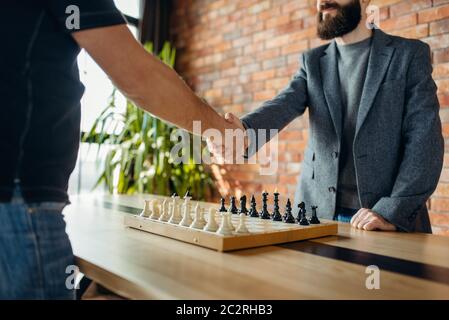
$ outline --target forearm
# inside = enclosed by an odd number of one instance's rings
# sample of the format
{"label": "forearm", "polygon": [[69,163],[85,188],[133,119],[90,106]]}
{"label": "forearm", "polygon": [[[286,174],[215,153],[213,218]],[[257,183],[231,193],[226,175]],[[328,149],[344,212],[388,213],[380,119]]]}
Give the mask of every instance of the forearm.
{"label": "forearm", "polygon": [[225,123],[218,113],[195,94],[177,74],[174,70],[165,65],[151,55],[147,55],[136,68],[136,72],[141,80],[132,87],[128,87],[123,85],[121,89],[128,98],[136,103],[140,107],[152,114],[177,126],[193,132],[193,121],[200,121],[202,131],[213,128],[223,130]]}
{"label": "forearm", "polygon": [[155,116],[182,128],[192,132],[194,121],[200,121],[202,131],[213,128],[223,131],[229,125],[208,105],[193,93],[183,80],[177,75],[175,71],[147,52],[133,37],[125,25],[116,26],[78,32],[73,34],[79,45],[85,49],[108,75],[115,85],[131,100],[141,107]]}

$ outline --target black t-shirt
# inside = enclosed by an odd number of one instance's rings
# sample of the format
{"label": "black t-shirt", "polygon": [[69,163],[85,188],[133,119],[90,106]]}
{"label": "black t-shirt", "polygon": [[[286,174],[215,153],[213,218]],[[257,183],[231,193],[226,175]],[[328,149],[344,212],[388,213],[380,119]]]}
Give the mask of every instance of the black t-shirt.
{"label": "black t-shirt", "polygon": [[[112,0],[0,0],[0,38],[2,42],[0,55],[0,202],[10,201],[15,181],[19,181],[26,202],[59,201],[68,202],[67,190],[69,177],[76,163],[80,137],[80,100],[85,90],[79,79],[77,60],[80,48],[71,36],[71,32],[92,28],[121,24],[125,23],[123,16],[117,9]],[[79,8],[79,29],[71,29],[77,27],[75,19]]]}

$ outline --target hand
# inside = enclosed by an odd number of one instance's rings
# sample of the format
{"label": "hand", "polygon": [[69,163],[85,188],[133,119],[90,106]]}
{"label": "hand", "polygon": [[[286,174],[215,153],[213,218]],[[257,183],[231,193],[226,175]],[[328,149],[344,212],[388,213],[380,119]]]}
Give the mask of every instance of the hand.
{"label": "hand", "polygon": [[[234,160],[242,159],[248,146],[248,139],[245,128],[239,118],[231,113],[225,113],[224,119],[234,132],[237,138],[233,138],[234,142],[232,145],[226,145],[227,140],[224,135],[218,139],[215,136],[214,139],[208,138],[206,139],[209,150],[214,156],[217,162],[222,163],[226,163],[233,164]],[[232,132],[228,132],[228,134]]]}
{"label": "hand", "polygon": [[378,230],[383,231],[395,231],[398,229],[394,225],[388,222],[381,216],[375,212],[369,209],[362,208],[355,214],[351,220],[351,224],[354,228],[369,231],[374,231]]}

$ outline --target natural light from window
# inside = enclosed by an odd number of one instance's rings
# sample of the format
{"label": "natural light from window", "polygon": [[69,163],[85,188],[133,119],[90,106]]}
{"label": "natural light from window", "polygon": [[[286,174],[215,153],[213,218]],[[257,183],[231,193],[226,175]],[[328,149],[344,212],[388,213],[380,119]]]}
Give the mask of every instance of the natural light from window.
{"label": "natural light from window", "polygon": [[[82,131],[88,131],[91,127],[98,116],[108,103],[111,94],[113,89],[111,82],[106,75],[83,49],[78,58],[81,80],[85,86],[86,90],[81,102],[82,117],[81,128]],[[140,0],[114,0],[116,6],[125,14],[136,18],[140,17]],[[123,96],[119,95],[118,106],[125,108],[125,100]],[[137,37],[137,30],[134,26],[129,26],[133,34]]]}

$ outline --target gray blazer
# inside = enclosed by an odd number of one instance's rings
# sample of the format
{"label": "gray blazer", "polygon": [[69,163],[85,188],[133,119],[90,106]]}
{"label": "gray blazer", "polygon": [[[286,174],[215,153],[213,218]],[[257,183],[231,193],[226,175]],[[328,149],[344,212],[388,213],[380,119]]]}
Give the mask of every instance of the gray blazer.
{"label": "gray blazer", "polygon": [[[388,35],[379,30],[375,30],[366,79],[360,105],[353,148],[360,205],[364,208],[370,208],[403,231],[432,233],[426,203],[436,187],[442,170],[444,149],[436,85],[432,78],[432,69],[429,45],[420,41]],[[336,45],[334,41],[329,44],[310,50],[302,55],[302,66],[286,89],[273,99],[263,104],[261,108],[245,116],[242,120],[245,126],[257,130],[282,129],[309,107],[309,141],[305,152],[300,181],[295,196],[295,205],[302,200],[308,205],[317,205],[319,214],[322,218],[333,219],[335,214],[340,145],[342,130],[342,110],[338,74]],[[254,139],[257,144],[254,152],[266,142]]]}

